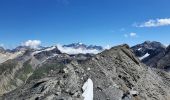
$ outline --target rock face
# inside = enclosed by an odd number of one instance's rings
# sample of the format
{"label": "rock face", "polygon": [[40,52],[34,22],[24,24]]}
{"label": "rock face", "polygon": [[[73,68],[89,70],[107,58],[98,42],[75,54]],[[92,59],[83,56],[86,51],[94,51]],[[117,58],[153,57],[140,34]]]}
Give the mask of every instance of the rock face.
{"label": "rock face", "polygon": [[[62,59],[58,56],[48,59],[42,63],[37,66],[22,86],[19,87],[12,91],[2,95],[0,99],[5,100],[84,100],[82,95],[83,93],[82,88],[85,82],[89,79],[91,79],[93,83],[93,99],[96,100],[169,100],[170,96],[170,77],[168,73],[157,69],[150,68],[141,63],[140,63],[139,59],[135,57],[128,45],[120,45],[122,46],[117,46],[110,49],[111,50],[106,50],[101,53],[80,61],[74,59],[68,55],[63,57],[66,59]],[[69,63],[63,63],[63,60],[66,60],[69,59]]]}
{"label": "rock face", "polygon": [[131,47],[131,48],[136,56],[140,58],[141,61],[147,65],[152,67],[156,67],[157,66],[157,62],[164,56],[166,49],[166,47],[162,44],[159,42],[154,42],[156,41],[150,42],[151,41],[147,41],[141,44],[139,44],[135,46]]}
{"label": "rock face", "polygon": [[[143,60],[142,58],[141,60],[142,62],[151,67],[158,68],[158,69],[162,69],[169,72],[170,70],[170,46],[167,47],[167,48],[160,43],[158,42],[151,42],[147,41],[143,43],[138,45],[134,46],[131,48],[137,57],[139,57],[139,58],[143,56]],[[146,58],[145,56],[144,58],[145,54],[149,54]]]}
{"label": "rock face", "polygon": [[166,51],[162,53],[159,54],[160,56],[162,54],[163,56],[157,61],[156,66],[158,68],[160,68],[166,70],[166,71],[170,71],[170,44],[166,49]]}

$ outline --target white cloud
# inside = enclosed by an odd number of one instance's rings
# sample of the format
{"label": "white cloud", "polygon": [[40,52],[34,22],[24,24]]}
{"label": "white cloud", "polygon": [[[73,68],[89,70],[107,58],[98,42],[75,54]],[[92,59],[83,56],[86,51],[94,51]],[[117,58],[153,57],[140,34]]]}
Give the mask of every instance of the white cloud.
{"label": "white cloud", "polygon": [[84,49],[80,48],[76,49],[71,47],[63,47],[62,45],[58,44],[57,47],[62,53],[73,54],[79,54],[80,53],[85,54],[89,53],[96,54],[102,52],[100,51],[95,49],[91,50],[92,49],[88,50],[90,49]]}
{"label": "white cloud", "polygon": [[38,48],[40,46],[41,42],[40,40],[29,40],[27,41],[22,44],[23,46],[27,46],[33,48]]}
{"label": "white cloud", "polygon": [[170,25],[170,18],[167,18],[163,19],[158,19],[154,20],[152,19],[147,21],[143,23],[138,25],[137,24],[134,26],[139,27],[153,27],[166,26]]}
{"label": "white cloud", "polygon": [[131,33],[130,34],[131,37],[136,37],[137,35],[137,34],[133,32]]}
{"label": "white cloud", "polygon": [[124,37],[129,38],[127,37],[132,37],[133,38],[137,37],[137,33],[132,32],[128,34],[124,34]]}

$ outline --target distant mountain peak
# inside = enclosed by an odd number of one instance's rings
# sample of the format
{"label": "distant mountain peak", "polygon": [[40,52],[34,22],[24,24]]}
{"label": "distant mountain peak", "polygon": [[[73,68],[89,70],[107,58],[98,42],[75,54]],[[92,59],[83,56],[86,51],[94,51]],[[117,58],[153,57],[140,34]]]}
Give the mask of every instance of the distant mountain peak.
{"label": "distant mountain peak", "polygon": [[131,48],[136,56],[144,63],[149,66],[156,67],[156,64],[159,60],[163,56],[165,51],[166,51],[166,47],[162,44],[160,42],[154,41],[146,41],[144,42],[136,45]]}
{"label": "distant mountain peak", "polygon": [[[153,41],[146,41],[140,44],[138,44],[132,47],[132,49],[137,57],[142,57],[146,54],[149,53],[147,54],[153,54],[154,51],[155,53],[158,52],[156,53],[163,51],[161,50],[165,50],[165,46],[159,42]],[[151,56],[153,55],[149,55]]]}
{"label": "distant mountain peak", "polygon": [[99,50],[103,50],[103,47],[102,46],[92,45],[87,45],[80,42],[76,43],[74,43],[66,45],[63,45],[63,47],[70,47],[76,49],[87,49],[91,50],[94,49]]}

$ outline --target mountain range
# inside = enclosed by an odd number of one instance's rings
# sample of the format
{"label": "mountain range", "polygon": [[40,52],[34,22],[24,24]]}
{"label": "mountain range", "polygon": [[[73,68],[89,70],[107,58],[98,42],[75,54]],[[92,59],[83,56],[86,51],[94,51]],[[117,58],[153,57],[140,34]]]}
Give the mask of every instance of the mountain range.
{"label": "mountain range", "polygon": [[92,49],[101,50],[105,49],[101,46],[91,45],[86,45],[82,43],[74,43],[67,45],[63,45],[63,47],[69,47],[77,49],[81,48],[83,49],[87,49],[94,50]]}
{"label": "mountain range", "polygon": [[170,65],[169,61],[170,57],[170,46],[167,47],[159,42],[153,41],[145,41],[144,43],[138,44],[130,48],[127,44],[116,46],[106,50],[102,46],[90,45],[86,45],[82,43],[75,43],[67,45],[60,45],[48,47],[41,47],[37,49],[24,46],[20,46],[12,50],[6,50],[1,47],[0,52],[0,100],[67,100],[169,100],[170,96],[170,71],[169,73]]}

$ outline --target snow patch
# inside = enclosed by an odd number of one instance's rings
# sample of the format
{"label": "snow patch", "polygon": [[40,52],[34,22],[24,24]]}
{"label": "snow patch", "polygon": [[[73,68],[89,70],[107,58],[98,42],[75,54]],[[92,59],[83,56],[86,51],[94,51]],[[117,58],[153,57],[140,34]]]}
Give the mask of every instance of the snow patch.
{"label": "snow patch", "polygon": [[147,57],[151,55],[148,53],[147,53],[143,56],[138,58],[141,60],[142,60]]}
{"label": "snow patch", "polygon": [[51,47],[44,50],[46,51],[50,51],[56,48],[57,47],[53,46]]}
{"label": "snow patch", "polygon": [[139,51],[143,48],[138,48],[138,52]]}
{"label": "snow patch", "polygon": [[48,57],[44,60],[41,62],[43,63],[49,59],[57,56],[59,54],[53,54],[53,55]]}
{"label": "snow patch", "polygon": [[83,92],[82,96],[84,97],[84,100],[93,100],[93,83],[91,79],[88,79],[84,84],[82,88],[84,92]]}
{"label": "snow patch", "polygon": [[138,91],[135,91],[133,90],[129,92],[131,93],[129,94],[134,95],[138,95]]}
{"label": "snow patch", "polygon": [[51,47],[46,49],[33,52],[32,55],[34,55],[44,51],[50,51],[56,48],[57,47],[53,46]]}
{"label": "snow patch", "polygon": [[88,66],[87,70],[89,71],[90,69]]}
{"label": "snow patch", "polygon": [[112,85],[117,88],[118,88],[120,87],[116,84]]}

